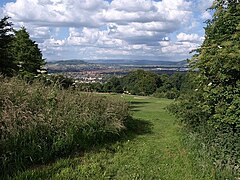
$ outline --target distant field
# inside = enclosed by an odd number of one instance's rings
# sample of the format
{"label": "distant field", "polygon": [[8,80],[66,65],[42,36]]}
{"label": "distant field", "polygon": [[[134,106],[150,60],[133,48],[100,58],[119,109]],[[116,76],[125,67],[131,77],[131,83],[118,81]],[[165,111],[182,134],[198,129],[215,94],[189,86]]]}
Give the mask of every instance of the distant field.
{"label": "distant field", "polygon": [[176,123],[176,119],[167,112],[165,108],[172,102],[171,100],[148,97],[144,97],[123,95],[110,95],[119,98],[123,98],[130,103],[132,114],[134,118],[133,123],[129,128],[130,128],[136,132],[126,133],[125,138],[112,144],[106,144],[101,147],[95,147],[83,154],[77,154],[72,157],[61,159],[50,165],[37,168],[33,168],[23,173],[18,174],[15,178],[20,179],[167,179],[171,180],[178,179],[186,180],[207,179],[214,179],[212,170],[191,158],[188,148],[184,147],[181,142],[182,134],[181,127]]}

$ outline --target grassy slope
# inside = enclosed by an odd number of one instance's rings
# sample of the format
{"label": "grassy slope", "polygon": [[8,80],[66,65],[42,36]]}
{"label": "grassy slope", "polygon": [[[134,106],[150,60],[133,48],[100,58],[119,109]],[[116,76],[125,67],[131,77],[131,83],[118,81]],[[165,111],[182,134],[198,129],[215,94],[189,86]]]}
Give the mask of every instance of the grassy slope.
{"label": "grassy slope", "polygon": [[210,170],[199,168],[200,166],[190,158],[187,148],[183,147],[180,139],[182,135],[181,129],[175,121],[175,119],[166,112],[165,108],[171,101],[166,99],[146,98],[130,96],[123,97],[132,104],[133,109],[132,109],[134,118],[145,120],[152,124],[152,128],[151,132],[143,132],[126,140],[102,147],[85,153],[84,156],[76,156],[72,158],[62,159],[46,167],[42,167],[19,174],[16,178],[21,179],[35,179],[39,178],[44,179],[126,179],[179,179],[188,180],[195,179],[212,179]]}

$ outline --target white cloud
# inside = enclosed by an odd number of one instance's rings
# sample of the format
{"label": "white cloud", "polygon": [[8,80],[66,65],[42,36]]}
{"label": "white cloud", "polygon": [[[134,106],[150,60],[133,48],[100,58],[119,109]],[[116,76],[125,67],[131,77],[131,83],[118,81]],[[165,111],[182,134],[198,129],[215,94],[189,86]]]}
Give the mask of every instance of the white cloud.
{"label": "white cloud", "polygon": [[137,12],[141,11],[146,12],[152,11],[157,9],[153,6],[153,2],[150,0],[119,0],[113,0],[110,8],[115,9],[120,11],[131,12]]}
{"label": "white cloud", "polygon": [[134,23],[134,22],[130,24],[133,27],[137,30],[151,31],[160,32],[170,33],[173,32],[178,29],[180,25],[176,24],[173,22],[160,22],[152,21],[154,22],[140,23]]}
{"label": "white cloud", "polygon": [[77,1],[73,0],[45,0],[41,1],[35,0],[16,0],[15,4],[14,2],[5,4],[5,12],[16,21],[30,22],[34,24],[40,25],[53,26],[81,26],[98,27],[101,23],[98,18],[105,7],[106,9],[108,4],[106,1],[98,0],[90,0],[92,1],[80,0]]}
{"label": "white cloud", "polygon": [[163,47],[170,46],[170,42],[168,41],[160,41],[159,43],[161,47]]}
{"label": "white cloud", "polygon": [[82,32],[80,32],[75,28],[69,28],[69,37],[67,39],[68,44],[73,45],[77,45],[84,46],[82,45],[89,46],[94,46],[94,45],[98,40],[100,35],[98,29],[95,29],[83,28]]}
{"label": "white cloud", "polygon": [[43,44],[44,45],[50,47],[50,46],[53,47],[57,47],[62,46],[66,44],[65,40],[57,40],[53,38],[51,38],[46,40],[45,40]]}
{"label": "white cloud", "polygon": [[199,44],[190,42],[176,42],[178,43],[173,43],[168,46],[162,48],[162,52],[166,54],[172,53],[173,54],[177,54],[181,56],[185,56],[187,55],[186,52],[188,52],[188,53],[193,50],[198,48]]}
{"label": "white cloud", "polygon": [[177,40],[181,42],[200,42],[204,39],[201,37],[197,34],[193,34],[179,33],[177,36]]}
{"label": "white cloud", "polygon": [[103,18],[108,22],[115,22],[124,24],[130,22],[138,22],[143,23],[150,22],[154,21],[159,22],[174,21],[178,23],[186,22],[188,19],[189,15],[191,15],[191,11],[190,9],[191,3],[184,0],[165,0],[157,2],[156,1],[148,0],[135,0],[137,1],[129,0],[131,1],[125,0],[113,0],[109,7],[109,9],[103,12]]}
{"label": "white cloud", "polygon": [[[186,31],[189,29],[196,29],[199,25],[193,17],[194,13],[193,10],[203,9],[203,6],[196,9],[192,8],[196,5],[193,0],[164,0],[160,1],[148,0],[114,0],[111,2],[104,0],[16,0],[16,2],[7,3],[3,8],[5,13],[11,16],[16,28],[25,25],[32,38],[38,42],[45,56],[50,59],[59,58],[110,58],[145,58],[156,59],[168,57],[168,58],[175,59],[179,57],[187,57],[189,50],[199,45],[202,40],[200,35]],[[176,40],[167,38],[172,34],[177,32],[187,32],[185,33],[179,33]],[[198,2],[203,2],[203,0],[198,0]]]}
{"label": "white cloud", "polygon": [[40,42],[38,43],[45,41],[43,40],[51,38],[51,32],[49,27],[31,27],[33,28],[28,28],[28,31],[31,36],[32,40],[33,38],[34,40]]}

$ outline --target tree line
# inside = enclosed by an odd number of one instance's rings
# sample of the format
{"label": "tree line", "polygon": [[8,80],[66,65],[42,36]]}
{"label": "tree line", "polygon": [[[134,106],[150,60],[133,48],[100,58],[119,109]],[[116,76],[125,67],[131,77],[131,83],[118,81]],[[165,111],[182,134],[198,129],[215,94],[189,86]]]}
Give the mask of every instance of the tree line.
{"label": "tree line", "polygon": [[125,93],[135,95],[139,95],[146,96],[153,95],[156,97],[173,99],[179,97],[180,94],[185,92],[192,87],[188,87],[188,80],[191,75],[184,73],[176,73],[169,75],[165,74],[159,75],[153,72],[141,70],[135,70],[126,75],[122,77],[117,77],[115,76],[109,79],[106,83],[102,84],[98,83],[93,83],[89,84],[85,83],[78,84],[78,88],[83,91],[90,91],[110,93]]}

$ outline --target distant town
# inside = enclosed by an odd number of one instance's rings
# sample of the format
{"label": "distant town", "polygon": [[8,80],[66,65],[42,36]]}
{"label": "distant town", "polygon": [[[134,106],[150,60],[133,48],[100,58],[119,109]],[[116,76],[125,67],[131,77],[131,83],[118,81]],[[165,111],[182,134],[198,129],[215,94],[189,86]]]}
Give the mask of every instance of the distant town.
{"label": "distant town", "polygon": [[124,60],[95,60],[91,61],[73,60],[62,60],[60,61],[52,61],[47,63],[46,67],[49,74],[60,74],[66,77],[74,79],[80,83],[97,83],[95,82],[103,83],[113,76],[121,77],[127,74],[132,71],[139,69],[154,72],[158,74],[172,74],[178,72],[185,73],[188,69],[188,65],[187,60],[179,61],[157,61],[137,60],[133,61],[131,60],[128,61]]}

